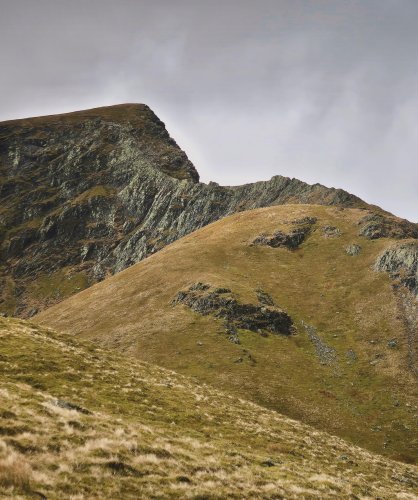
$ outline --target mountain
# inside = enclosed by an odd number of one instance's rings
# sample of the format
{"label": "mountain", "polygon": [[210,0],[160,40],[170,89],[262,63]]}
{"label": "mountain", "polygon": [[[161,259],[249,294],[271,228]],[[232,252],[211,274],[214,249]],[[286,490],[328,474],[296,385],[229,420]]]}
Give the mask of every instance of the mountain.
{"label": "mountain", "polygon": [[[165,129],[164,125],[146,105],[126,104],[66,114],[10,121],[0,123],[0,312],[26,317],[139,261],[179,238],[222,217],[245,210],[287,203],[311,203],[371,209],[385,217],[384,212],[339,189],[327,188],[318,184],[312,186],[295,179],[277,176],[268,181],[233,187],[222,187],[214,183],[198,183],[199,176],[195,168]],[[410,233],[418,234],[417,226],[404,222]]]}
{"label": "mountain", "polygon": [[146,259],[42,312],[34,318],[36,322],[90,341],[97,345],[174,370],[341,437],[353,443],[394,459],[414,463],[418,455],[416,428],[418,403],[416,390],[418,313],[418,240],[411,237],[413,225],[362,209],[295,204],[250,210],[224,218],[178,240]]}
{"label": "mountain", "polygon": [[21,320],[0,318],[0,381],[0,497],[5,498],[128,498],[352,498],[413,499],[418,485],[418,475],[415,466],[398,463],[365,451],[336,438],[249,402],[231,396],[205,385],[198,385],[191,379],[157,367],[130,359],[94,345]]}

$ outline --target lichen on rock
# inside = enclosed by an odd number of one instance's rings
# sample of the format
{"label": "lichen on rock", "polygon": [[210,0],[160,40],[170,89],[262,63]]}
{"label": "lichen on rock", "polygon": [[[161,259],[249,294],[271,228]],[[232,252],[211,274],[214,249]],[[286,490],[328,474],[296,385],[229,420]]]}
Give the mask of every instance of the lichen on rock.
{"label": "lichen on rock", "polygon": [[412,292],[416,296],[418,296],[418,242],[411,241],[393,245],[388,248],[382,253],[378,257],[373,268],[379,272],[387,272],[393,279],[397,279]]}

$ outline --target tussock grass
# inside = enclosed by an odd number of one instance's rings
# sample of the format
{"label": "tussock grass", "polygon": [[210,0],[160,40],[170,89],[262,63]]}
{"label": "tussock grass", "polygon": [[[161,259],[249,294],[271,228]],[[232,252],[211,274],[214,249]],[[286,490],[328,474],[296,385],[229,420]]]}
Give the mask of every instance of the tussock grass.
{"label": "tussock grass", "polygon": [[[339,498],[353,496],[360,498],[413,498],[418,479],[416,468],[374,455],[332,436],[249,402],[221,392],[207,385],[199,385],[192,379],[161,368],[133,360],[24,321],[0,318],[0,496],[11,498],[31,498],[42,495],[50,499],[73,498],[85,499],[122,498]],[[63,401],[76,406],[78,410],[63,407]]]}
{"label": "tussock grass", "polygon": [[4,441],[0,440],[0,486],[6,489],[11,488],[16,488],[20,490],[26,491],[29,489],[29,485],[32,475],[32,471],[30,466],[25,458],[22,454],[17,452],[11,447],[7,445]]}

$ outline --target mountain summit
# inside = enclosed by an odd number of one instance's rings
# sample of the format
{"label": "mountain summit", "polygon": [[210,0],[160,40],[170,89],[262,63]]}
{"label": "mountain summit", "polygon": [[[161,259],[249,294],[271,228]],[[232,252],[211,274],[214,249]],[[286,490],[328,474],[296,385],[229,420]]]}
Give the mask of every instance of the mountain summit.
{"label": "mountain summit", "polygon": [[140,260],[179,238],[226,215],[249,209],[287,203],[312,203],[347,207],[372,208],[358,198],[340,189],[327,188],[318,184],[312,186],[295,179],[277,176],[268,181],[233,187],[221,187],[215,183],[199,184],[199,175],[187,156],[169,135],[164,125],[145,104],[125,104],[66,114],[0,122],[0,312],[26,317]]}

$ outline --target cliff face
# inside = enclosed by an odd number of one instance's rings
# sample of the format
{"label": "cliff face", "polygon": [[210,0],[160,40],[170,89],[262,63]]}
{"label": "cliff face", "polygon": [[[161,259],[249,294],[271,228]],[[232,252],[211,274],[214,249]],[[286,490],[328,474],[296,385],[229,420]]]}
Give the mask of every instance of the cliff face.
{"label": "cliff face", "polygon": [[28,317],[48,305],[58,301],[140,260],[179,238],[226,215],[253,208],[289,203],[309,203],[365,208],[369,207],[358,198],[343,191],[318,185],[310,186],[298,180],[277,176],[268,181],[234,187],[221,187],[214,183],[200,184],[198,173],[185,154],[168,134],[163,124],[147,106],[133,104],[108,107],[67,114],[3,122],[0,127],[0,311]]}

